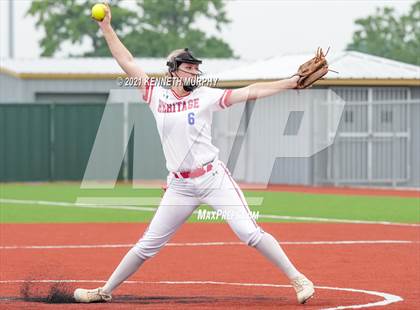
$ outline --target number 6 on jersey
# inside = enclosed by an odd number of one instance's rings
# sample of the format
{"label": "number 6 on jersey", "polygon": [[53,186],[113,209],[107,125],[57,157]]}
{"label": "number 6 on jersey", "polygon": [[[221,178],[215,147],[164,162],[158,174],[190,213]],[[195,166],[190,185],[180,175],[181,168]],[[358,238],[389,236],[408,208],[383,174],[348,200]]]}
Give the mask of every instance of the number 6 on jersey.
{"label": "number 6 on jersey", "polygon": [[194,112],[190,112],[189,114],[188,112],[188,122],[190,125],[194,125],[195,121],[194,116],[195,118],[195,116]]}

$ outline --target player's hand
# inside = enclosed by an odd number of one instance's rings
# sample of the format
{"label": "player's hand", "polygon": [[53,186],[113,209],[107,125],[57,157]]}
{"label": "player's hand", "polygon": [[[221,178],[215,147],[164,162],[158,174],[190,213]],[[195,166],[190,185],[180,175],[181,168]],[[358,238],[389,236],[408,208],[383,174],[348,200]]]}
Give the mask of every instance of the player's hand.
{"label": "player's hand", "polygon": [[98,22],[99,27],[102,29],[106,28],[111,27],[111,18],[112,18],[111,14],[111,10],[108,3],[105,3],[106,9],[106,14],[103,20]]}
{"label": "player's hand", "polygon": [[296,75],[292,76],[290,79],[289,77],[290,84],[289,88],[293,89],[297,87],[299,79],[300,79],[300,77]]}

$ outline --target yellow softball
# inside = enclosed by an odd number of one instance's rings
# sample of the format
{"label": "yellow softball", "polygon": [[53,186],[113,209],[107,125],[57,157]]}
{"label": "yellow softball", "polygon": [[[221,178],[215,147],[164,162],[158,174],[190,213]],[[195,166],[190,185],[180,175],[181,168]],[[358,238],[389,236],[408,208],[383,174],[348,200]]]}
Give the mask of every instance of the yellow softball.
{"label": "yellow softball", "polygon": [[91,10],[91,17],[96,20],[98,21],[102,21],[104,18],[106,14],[106,5],[102,3],[98,3],[94,5]]}

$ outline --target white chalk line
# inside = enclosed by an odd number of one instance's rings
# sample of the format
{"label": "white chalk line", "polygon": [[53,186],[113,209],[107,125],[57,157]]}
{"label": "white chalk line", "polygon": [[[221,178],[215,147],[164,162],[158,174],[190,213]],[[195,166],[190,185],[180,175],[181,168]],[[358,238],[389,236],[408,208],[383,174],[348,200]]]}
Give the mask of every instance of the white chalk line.
{"label": "white chalk line", "polygon": [[[367,308],[372,307],[385,306],[394,303],[403,301],[404,299],[397,295],[382,292],[367,290],[349,288],[345,288],[322,286],[315,286],[316,289],[327,290],[341,291],[359,293],[376,296],[383,298],[381,301],[364,304],[349,305],[343,306],[337,306],[329,308],[325,308],[322,310],[354,309]],[[126,284],[155,284],[178,285],[220,285],[239,286],[264,287],[287,288],[292,288],[291,285],[272,284],[260,283],[225,282],[219,281],[140,281],[128,280],[123,282]],[[0,280],[0,284],[21,283],[25,283],[29,282],[34,283],[104,283],[107,281],[97,280]]]}
{"label": "white chalk line", "polygon": [[[416,244],[420,243],[419,241],[401,240],[345,240],[341,241],[286,241],[278,242],[282,245],[350,245],[357,244],[355,245],[366,244]],[[81,249],[104,248],[130,248],[134,246],[134,244],[92,244],[88,245],[20,245],[0,246],[0,250],[29,249]],[[196,242],[174,243],[167,243],[166,246],[173,247],[194,247],[217,246],[234,246],[241,245],[245,246],[244,242],[228,242],[218,241],[216,242]]]}
{"label": "white chalk line", "polygon": [[[0,203],[14,204],[31,205],[59,206],[64,207],[90,208],[97,209],[125,210],[132,211],[140,211],[155,212],[157,208],[153,207],[143,207],[120,205],[98,204],[91,204],[76,202],[75,203],[69,202],[46,201],[40,200],[29,200],[7,199],[0,198]],[[259,214],[258,218],[287,220],[309,221],[324,222],[340,223],[361,224],[373,224],[382,225],[397,226],[420,227],[420,224],[407,223],[403,223],[384,221],[349,220],[347,219],[325,218],[313,217],[291,216],[285,216],[266,214]],[[199,212],[194,210],[193,214],[197,214]]]}

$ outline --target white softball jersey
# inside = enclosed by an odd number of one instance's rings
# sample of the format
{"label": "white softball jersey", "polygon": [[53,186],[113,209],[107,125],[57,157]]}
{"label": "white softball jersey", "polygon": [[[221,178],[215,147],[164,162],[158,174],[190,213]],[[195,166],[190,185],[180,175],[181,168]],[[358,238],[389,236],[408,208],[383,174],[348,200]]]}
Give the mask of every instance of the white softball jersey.
{"label": "white softball jersey", "polygon": [[211,129],[213,112],[222,110],[228,107],[227,102],[232,90],[226,90],[201,86],[185,96],[181,97],[172,90],[158,85],[154,85],[149,83],[143,93],[143,99],[149,106],[155,118],[164,153],[166,160],[166,167],[170,172],[181,171],[189,171],[200,167],[210,162],[218,157],[219,149],[212,144],[211,137]]}
{"label": "white softball jersey", "polygon": [[[218,149],[212,144],[211,135],[212,112],[228,108],[227,104],[231,91],[206,87],[200,87],[184,97],[180,97],[170,89],[151,85],[145,89],[143,98],[149,106],[156,120],[157,125],[167,163],[167,168],[170,172],[167,177],[167,189],[151,222],[146,230],[134,247],[135,253],[141,258],[145,260],[153,256],[164,246],[183,223],[187,220],[200,204],[206,204],[212,207],[217,214],[229,214],[226,220],[239,239],[251,246],[256,246],[262,238],[264,232],[254,219],[243,194],[228,169],[218,158]],[[171,172],[190,171],[214,160],[212,170],[196,178],[176,178]]]}

